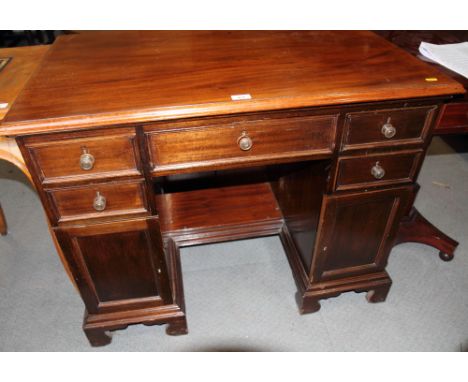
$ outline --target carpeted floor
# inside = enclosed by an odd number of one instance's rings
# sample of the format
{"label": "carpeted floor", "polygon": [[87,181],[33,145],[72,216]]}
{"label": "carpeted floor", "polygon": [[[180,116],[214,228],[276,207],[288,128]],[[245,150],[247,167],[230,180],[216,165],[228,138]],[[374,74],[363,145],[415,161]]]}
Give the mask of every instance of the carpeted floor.
{"label": "carpeted floor", "polygon": [[394,283],[386,302],[381,304],[367,304],[364,294],[348,293],[322,302],[322,308],[318,313],[300,316],[294,300],[295,285],[279,239],[275,237],[188,248],[181,252],[189,328],[189,335],[176,337],[166,336],[164,326],[149,327],[138,325],[113,333],[113,341],[108,347],[92,349],[81,330],[83,305],[63,270],[48,234],[44,215],[37,197],[20,172],[7,163],[0,162],[0,200],[9,224],[9,235],[0,238],[0,351],[216,351],[228,350],[251,351],[460,351],[468,348],[468,137],[459,137],[457,141],[464,149],[458,153],[438,137],[434,140],[419,179],[422,186],[416,205],[424,215],[461,243],[451,263],[442,262],[433,248],[417,244],[405,244],[395,247],[391,254],[388,269]]}

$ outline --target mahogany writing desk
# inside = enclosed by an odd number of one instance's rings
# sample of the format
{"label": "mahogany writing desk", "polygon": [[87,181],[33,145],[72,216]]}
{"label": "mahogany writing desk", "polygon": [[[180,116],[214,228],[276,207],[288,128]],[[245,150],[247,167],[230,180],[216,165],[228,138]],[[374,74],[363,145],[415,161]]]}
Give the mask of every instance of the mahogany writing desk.
{"label": "mahogany writing desk", "polygon": [[60,37],[47,54],[42,63],[17,100],[1,128],[1,134],[15,137],[37,188],[49,220],[86,307],[83,328],[92,345],[104,345],[111,340],[104,332],[137,323],[152,324],[168,323],[167,334],[187,333],[179,247],[275,234],[280,236],[298,288],[297,300],[302,314],[319,310],[319,300],[349,291],[368,292],[369,302],[384,301],[392,281],[384,269],[401,219],[410,209],[415,195],[415,182],[441,105],[453,94],[464,93],[461,85],[371,32],[105,32]]}

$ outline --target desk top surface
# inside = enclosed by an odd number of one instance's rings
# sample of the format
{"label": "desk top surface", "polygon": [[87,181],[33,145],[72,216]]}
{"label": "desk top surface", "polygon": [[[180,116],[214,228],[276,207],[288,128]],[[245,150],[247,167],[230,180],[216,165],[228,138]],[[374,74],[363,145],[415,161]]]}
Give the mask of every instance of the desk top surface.
{"label": "desk top surface", "polygon": [[[361,31],[235,31],[128,31],[85,33],[60,37],[54,44],[8,114],[0,134],[18,134],[34,132],[55,131],[112,124],[283,109],[450,95],[464,92],[463,87],[436,69],[422,62],[371,32]],[[241,100],[232,100],[232,96],[240,96]],[[427,78],[438,78],[429,83]]]}

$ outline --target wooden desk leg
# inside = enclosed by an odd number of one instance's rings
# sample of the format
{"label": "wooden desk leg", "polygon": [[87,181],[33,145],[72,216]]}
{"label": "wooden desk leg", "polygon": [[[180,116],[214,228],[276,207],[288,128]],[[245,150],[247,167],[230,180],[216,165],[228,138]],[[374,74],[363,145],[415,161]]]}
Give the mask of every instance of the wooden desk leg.
{"label": "wooden desk leg", "polygon": [[112,341],[112,337],[104,330],[98,329],[84,329],[85,334],[87,337],[90,344],[94,347],[98,347],[108,345]]}
{"label": "wooden desk leg", "polygon": [[407,242],[415,242],[425,244],[433,247],[439,250],[439,257],[444,261],[449,261],[453,259],[455,250],[459,243],[442,232],[421,215],[415,207],[412,207],[409,214],[400,222],[399,229],[394,245]]}
{"label": "wooden desk leg", "polygon": [[1,205],[0,206],[0,234],[2,235],[6,235],[7,233],[7,225],[5,217]]}

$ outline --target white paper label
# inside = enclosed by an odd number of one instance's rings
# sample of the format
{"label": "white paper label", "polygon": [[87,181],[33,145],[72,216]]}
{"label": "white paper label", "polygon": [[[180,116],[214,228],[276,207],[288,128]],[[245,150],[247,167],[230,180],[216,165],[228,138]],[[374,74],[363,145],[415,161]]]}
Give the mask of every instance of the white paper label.
{"label": "white paper label", "polygon": [[234,101],[243,100],[250,100],[252,98],[250,94],[240,94],[236,95],[231,95],[231,99]]}
{"label": "white paper label", "polygon": [[8,107],[9,104],[7,103],[0,103],[0,109],[4,109]]}

